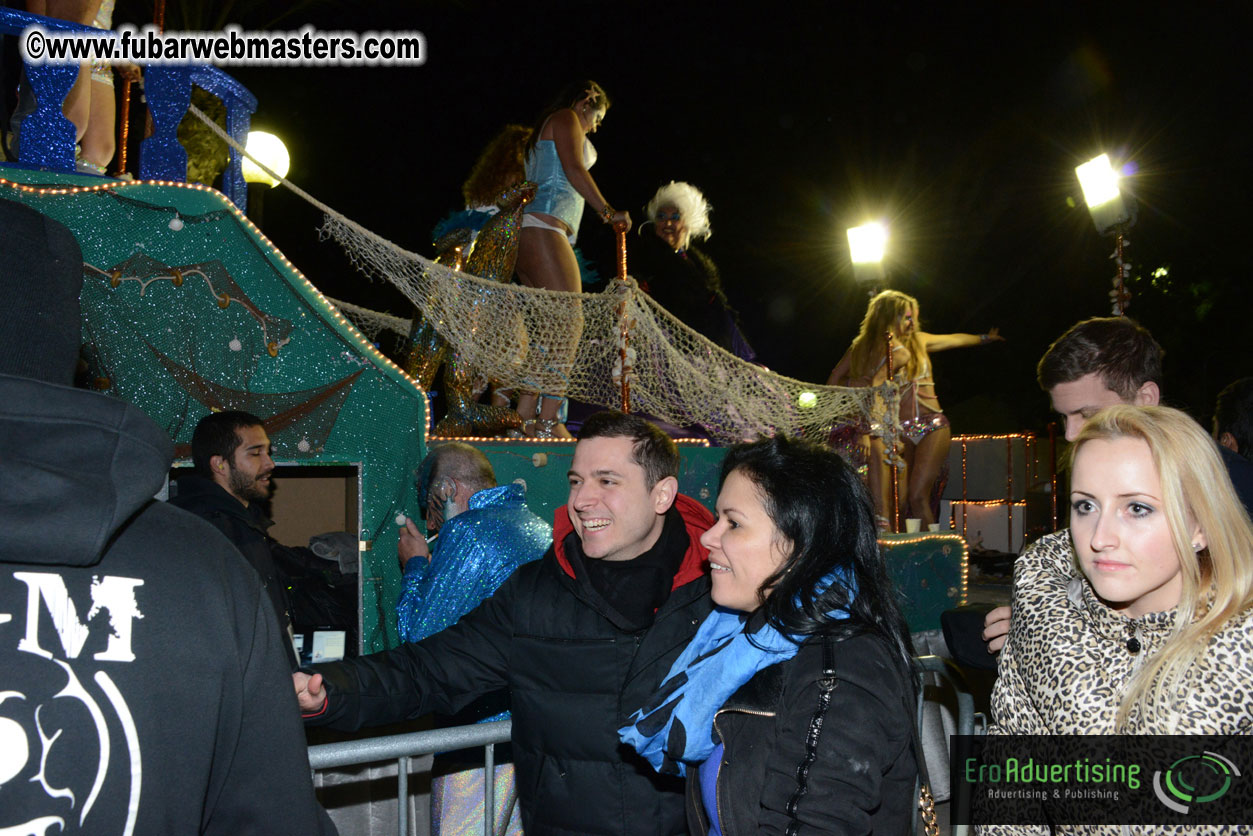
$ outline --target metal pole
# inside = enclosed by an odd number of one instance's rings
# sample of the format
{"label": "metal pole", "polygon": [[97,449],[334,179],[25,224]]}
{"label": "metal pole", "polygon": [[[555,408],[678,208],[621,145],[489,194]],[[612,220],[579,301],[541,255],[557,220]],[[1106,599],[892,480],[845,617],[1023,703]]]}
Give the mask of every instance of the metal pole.
{"label": "metal pole", "polygon": [[484,763],[485,767],[484,786],[484,836],[491,836],[494,832],[494,780],[495,774],[494,751],[494,744],[487,744],[485,748]]}
{"label": "metal pole", "polygon": [[[630,404],[628,352],[630,332],[628,296],[624,295],[618,311],[620,322],[620,344],[619,348],[621,376],[620,375],[622,412],[630,413]],[[615,225],[615,233],[618,253],[617,266],[617,279],[625,285],[627,277],[626,244],[626,225]]]}
{"label": "metal pole", "polygon": [[968,513],[969,509],[967,487],[967,442],[963,437],[962,443],[962,538],[966,541],[968,530]]}
{"label": "metal pole", "polygon": [[130,105],[132,86],[132,82],[128,79],[123,80],[120,112],[118,118],[118,128],[119,134],[116,173],[121,174],[126,173],[127,163],[127,148],[129,132]]}
{"label": "metal pole", "polygon": [[397,762],[398,770],[398,830],[399,836],[408,836],[408,773],[410,757],[400,757]]}
{"label": "metal pole", "polygon": [[[891,465],[890,475],[892,482],[892,510],[891,517],[894,532],[899,532],[901,528],[899,493],[899,468],[895,448],[888,452]],[[886,341],[886,363],[887,381],[891,381],[894,375],[893,364],[893,333],[889,330],[885,333]]]}
{"label": "metal pole", "polygon": [[1125,226],[1120,226],[1116,235],[1116,249],[1114,254],[1116,265],[1116,274],[1112,282],[1114,303],[1112,309],[1115,316],[1123,316],[1130,303],[1131,297],[1124,281],[1129,277],[1130,267],[1124,263],[1124,248],[1130,242],[1125,242],[1123,230]]}
{"label": "metal pole", "polygon": [[1013,510],[1014,506],[1013,493],[1013,436],[1006,438],[1007,451],[1007,552],[1014,553],[1013,526]]}
{"label": "metal pole", "polygon": [[1050,492],[1051,498],[1052,524],[1052,531],[1057,531],[1059,526],[1057,490],[1058,489],[1057,468],[1056,435],[1057,423],[1049,422],[1048,427],[1050,451],[1051,486]]}

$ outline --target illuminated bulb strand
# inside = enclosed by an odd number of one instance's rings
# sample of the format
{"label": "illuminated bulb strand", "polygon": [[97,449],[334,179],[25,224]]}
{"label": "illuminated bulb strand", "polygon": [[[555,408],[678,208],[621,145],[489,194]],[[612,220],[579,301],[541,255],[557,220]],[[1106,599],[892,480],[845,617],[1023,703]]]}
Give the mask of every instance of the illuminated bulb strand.
{"label": "illuminated bulb strand", "polygon": [[921,532],[916,534],[902,533],[897,535],[892,539],[878,538],[878,544],[882,547],[889,547],[906,543],[913,544],[935,541],[951,543],[955,541],[961,545],[960,574],[960,582],[961,586],[959,605],[965,605],[967,600],[969,575],[969,552],[968,545],[964,537],[955,531],[947,532]]}
{"label": "illuminated bulb strand", "polygon": [[[528,437],[518,438],[487,436],[429,436],[428,442],[437,442],[460,441],[464,442],[497,443],[510,445],[525,444],[568,444],[575,443],[576,439],[544,438],[534,438]],[[672,439],[677,446],[701,447],[707,448],[711,446],[709,439]]]}

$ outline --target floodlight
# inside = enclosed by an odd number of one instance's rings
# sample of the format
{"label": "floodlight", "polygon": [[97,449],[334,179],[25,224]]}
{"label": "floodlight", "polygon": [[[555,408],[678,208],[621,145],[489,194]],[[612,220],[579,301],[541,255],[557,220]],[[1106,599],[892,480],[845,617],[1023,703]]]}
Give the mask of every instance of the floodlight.
{"label": "floodlight", "polygon": [[1101,155],[1079,166],[1075,170],[1093,221],[1100,233],[1104,234],[1115,228],[1129,223],[1132,219],[1119,187],[1119,176],[1110,163],[1108,155]]}
{"label": "floodlight", "polygon": [[1102,154],[1088,162],[1077,166],[1075,170],[1080,182],[1086,202],[1091,209],[1121,196],[1118,184],[1119,177],[1112,167],[1108,155]]}
{"label": "floodlight", "polygon": [[887,238],[887,229],[882,223],[875,222],[848,229],[847,234],[853,264],[882,262],[884,256]]}
{"label": "floodlight", "polygon": [[859,281],[880,281],[885,277],[883,263],[887,240],[887,230],[885,225],[879,222],[871,222],[858,227],[848,229],[847,234],[855,278]]}
{"label": "floodlight", "polygon": [[[287,175],[290,163],[290,157],[285,145],[279,137],[270,133],[258,131],[250,131],[245,146],[248,154],[255,158],[281,178]],[[242,174],[248,183],[261,183],[274,187],[279,181],[255,164],[247,155],[242,162]]]}

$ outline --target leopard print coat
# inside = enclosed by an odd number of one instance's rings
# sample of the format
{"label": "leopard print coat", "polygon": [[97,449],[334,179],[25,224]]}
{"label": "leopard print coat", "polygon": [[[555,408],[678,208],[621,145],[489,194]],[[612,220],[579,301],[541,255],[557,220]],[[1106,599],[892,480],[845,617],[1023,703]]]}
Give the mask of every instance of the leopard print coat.
{"label": "leopard print coat", "polygon": [[[1141,664],[1167,642],[1175,623],[1175,611],[1148,614],[1137,619],[1127,619],[1101,602],[1077,568],[1068,529],[1039,539],[1017,559],[1014,572],[1011,628],[992,695],[993,734],[1112,734],[1122,692]],[[1211,640],[1208,650],[1185,675],[1172,729],[1151,725],[1134,710],[1128,718],[1127,731],[1134,734],[1253,734],[1253,613],[1247,613],[1226,626]],[[981,834],[1046,833],[1043,828],[980,827]],[[1125,826],[1059,828],[1058,832],[1127,833]],[[1253,832],[1253,828],[1214,828],[1214,833]],[[1136,828],[1135,832],[1175,832],[1175,828]],[[1139,653],[1131,653],[1128,646],[1133,637],[1139,642]],[[1178,832],[1208,832],[1194,828]]]}

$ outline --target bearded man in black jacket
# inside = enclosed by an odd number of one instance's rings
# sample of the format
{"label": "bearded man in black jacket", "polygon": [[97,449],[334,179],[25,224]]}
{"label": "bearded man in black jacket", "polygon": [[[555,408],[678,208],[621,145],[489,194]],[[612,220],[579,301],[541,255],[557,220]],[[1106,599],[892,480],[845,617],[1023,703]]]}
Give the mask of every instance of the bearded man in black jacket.
{"label": "bearded man in black jacket", "polygon": [[658,774],[617,738],[617,729],[651,696],[710,609],[707,555],[698,538],[714,521],[703,505],[677,492],[679,455],[672,439],[640,417],[610,412],[595,414],[583,426],[568,475],[569,501],[555,513],[553,547],[539,560],[521,566],[491,597],[449,629],[414,644],[292,676],[307,721],[347,730],[412,718],[434,711],[452,713],[482,694],[509,687],[513,714],[512,742],[524,831],[529,836],[608,834],[615,836],[678,836],[686,831],[682,781]]}
{"label": "bearded man in black jacket", "polygon": [[268,530],[274,525],[262,506],[272,496],[275,464],[271,456],[271,443],[261,418],[244,411],[220,411],[203,417],[194,431],[191,445],[194,471],[180,476],[171,503],[211,522],[240,550],[259,576],[275,612],[279,629],[286,634],[289,660],[293,671],[298,665],[292,645],[293,628],[302,632],[322,625],[344,628],[350,655],[356,645],[356,583],[307,548],[286,546],[269,535]]}

